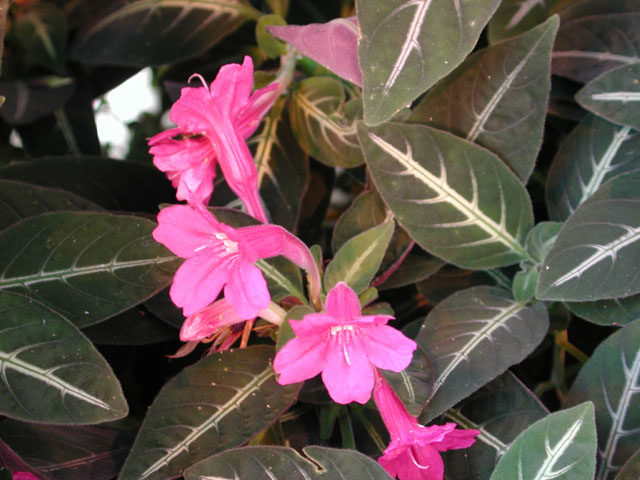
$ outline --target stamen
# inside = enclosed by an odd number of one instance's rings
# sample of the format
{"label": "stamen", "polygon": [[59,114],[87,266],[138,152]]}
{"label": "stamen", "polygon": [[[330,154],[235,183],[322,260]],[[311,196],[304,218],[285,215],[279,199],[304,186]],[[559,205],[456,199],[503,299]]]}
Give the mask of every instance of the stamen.
{"label": "stamen", "polygon": [[343,354],[345,358],[347,365],[351,366],[350,358],[348,353],[346,340],[345,335],[341,335]]}
{"label": "stamen", "polygon": [[205,245],[202,245],[194,249],[194,252],[197,252],[202,250],[207,247],[206,243]]}
{"label": "stamen", "polygon": [[205,88],[209,89],[209,88],[206,82],[202,76],[203,75],[197,74],[199,73],[195,73],[191,75],[188,80],[188,83],[190,83],[192,78],[194,78],[194,77],[200,80]]}
{"label": "stamen", "polygon": [[410,447],[409,450],[409,454],[413,463],[417,468],[425,470],[429,468],[431,467],[428,465],[421,465],[416,459],[413,452],[413,447]]}

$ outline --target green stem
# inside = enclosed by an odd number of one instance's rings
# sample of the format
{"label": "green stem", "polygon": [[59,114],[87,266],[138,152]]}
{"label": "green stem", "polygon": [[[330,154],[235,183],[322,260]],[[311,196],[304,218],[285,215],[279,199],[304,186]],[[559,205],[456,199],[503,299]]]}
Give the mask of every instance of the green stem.
{"label": "green stem", "polygon": [[347,449],[351,449],[355,450],[356,446],[355,439],[350,416],[347,409],[345,408],[342,413],[339,417],[339,422],[341,434],[342,444],[343,448]]}

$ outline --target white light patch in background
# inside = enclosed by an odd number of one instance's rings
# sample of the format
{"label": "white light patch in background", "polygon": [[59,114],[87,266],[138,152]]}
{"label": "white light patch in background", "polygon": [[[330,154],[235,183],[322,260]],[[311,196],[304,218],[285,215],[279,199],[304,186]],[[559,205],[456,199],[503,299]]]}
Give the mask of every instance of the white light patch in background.
{"label": "white light patch in background", "polygon": [[161,105],[160,93],[151,87],[152,77],[152,72],[150,68],[145,68],[129,79],[100,98],[94,100],[93,107],[96,114],[95,119],[99,140],[106,154],[114,158],[122,158],[127,154],[131,137],[127,124],[133,122],[144,112],[157,113]]}

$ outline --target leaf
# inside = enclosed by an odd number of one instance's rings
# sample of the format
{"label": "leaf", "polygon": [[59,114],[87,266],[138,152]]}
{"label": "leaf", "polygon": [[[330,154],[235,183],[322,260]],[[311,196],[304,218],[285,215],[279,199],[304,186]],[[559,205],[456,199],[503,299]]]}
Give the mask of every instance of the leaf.
{"label": "leaf", "polygon": [[141,308],[137,307],[121,313],[101,323],[84,328],[83,332],[93,343],[105,345],[146,345],[178,338],[178,331],[147,312]]}
{"label": "leaf", "polygon": [[552,300],[589,301],[629,296],[640,292],[640,276],[638,272],[640,253],[640,210],[636,207],[640,197],[640,169],[615,177],[607,182],[593,195],[582,204],[564,224],[554,245],[546,257],[542,266],[536,294],[538,299]]}
{"label": "leaf", "polygon": [[23,10],[12,27],[11,35],[19,45],[24,55],[24,61],[27,67],[39,65],[59,73],[64,71],[64,53],[67,35],[67,27],[64,12],[56,6],[49,3],[36,3]]}
{"label": "leaf", "polygon": [[638,167],[640,159],[640,134],[627,126],[618,126],[596,116],[588,114],[562,143],[555,156],[547,177],[545,197],[550,217],[555,220],[564,221],[574,212],[576,208],[597,191],[602,184],[614,176],[631,170]]}
{"label": "leaf", "polygon": [[383,375],[405,406],[411,415],[418,416],[422,411],[432,392],[434,377],[433,365],[428,355],[422,349],[418,348],[414,351],[412,360],[408,367],[404,370],[400,372],[394,372],[387,370],[380,370]]}
{"label": "leaf", "polygon": [[276,14],[262,15],[257,22],[256,27],[256,36],[257,44],[264,53],[267,58],[277,58],[282,55],[285,55],[287,51],[287,47],[285,43],[279,41],[271,35],[269,27],[274,25],[278,26],[282,26],[286,25],[286,22],[282,16]]}
{"label": "leaf", "polygon": [[314,60],[337,75],[357,85],[362,87],[362,77],[358,61],[357,48],[359,30],[356,16],[346,18],[338,18],[322,24],[315,23],[301,26],[294,25],[269,27],[268,30],[276,37],[290,44],[300,53]]}
{"label": "leaf", "polygon": [[377,288],[380,290],[385,290],[397,288],[419,282],[438,272],[444,265],[443,261],[428,254],[418,247],[414,247],[414,249],[410,252],[397,270]]}
{"label": "leaf", "polygon": [[588,402],[570,409],[561,410],[538,421],[525,430],[510,446],[508,452],[502,457],[489,480],[542,479],[582,480],[593,478],[595,467],[596,433],[593,415],[593,405]]}
{"label": "leaf", "polygon": [[0,179],[0,231],[25,218],[49,212],[63,210],[102,210],[96,204],[63,190],[34,186],[25,183]]}
{"label": "leaf", "polygon": [[608,70],[624,65],[628,65],[640,61],[640,12],[635,13],[605,14],[589,16],[570,21],[564,22],[558,32],[552,56],[553,60],[552,69],[553,73],[582,83],[586,83]]}
{"label": "leaf", "polygon": [[243,0],[207,0],[196,2],[189,0],[137,0],[121,4],[116,10],[112,8],[81,31],[71,46],[70,57],[76,61],[85,63],[136,66],[159,65],[180,61],[204,52],[241,26],[246,20],[259,18],[260,14]]}
{"label": "leaf", "polygon": [[484,149],[448,133],[424,126],[388,123],[379,127],[369,128],[362,125],[358,130],[366,161],[378,190],[400,224],[422,248],[448,262],[467,268],[488,268],[516,263],[528,255],[521,244],[533,220],[530,200],[524,187],[514,174],[496,157]]}
{"label": "leaf", "polygon": [[590,358],[583,366],[571,388],[565,403],[570,406],[589,400],[594,403],[598,435],[598,468],[595,479],[604,480],[612,478],[630,456],[640,448],[640,420],[637,414],[640,403],[639,387],[640,381],[640,321],[634,321],[624,328],[611,335],[598,346]]}
{"label": "leaf", "polygon": [[428,422],[503,372],[509,367],[522,361],[535,349],[545,336],[549,325],[546,310],[541,303],[527,308],[511,299],[509,292],[499,288],[481,286],[457,292],[436,306],[428,315],[416,339],[419,346],[432,358],[435,374],[435,382],[432,395],[420,419],[423,424]]}
{"label": "leaf", "polygon": [[51,77],[35,79],[28,81],[21,80],[7,81],[0,82],[0,93],[7,99],[0,110],[0,115],[5,122],[14,125],[26,125],[46,115],[53,113],[70,99],[74,92],[75,87],[72,79],[57,79],[53,81]]}
{"label": "leaf", "polygon": [[219,452],[246,442],[277,419],[295,400],[300,385],[280,386],[275,379],[275,374],[271,364],[274,352],[273,348],[265,346],[254,346],[244,349],[227,351],[211,355],[186,368],[164,386],[150,407],[119,479],[161,479],[176,477],[186,468],[214,453]]}
{"label": "leaf", "polygon": [[30,424],[6,419],[0,425],[0,437],[6,442],[39,473],[55,479],[87,478],[93,480],[108,480],[115,477],[119,471],[133,441],[133,437],[129,432],[116,429],[108,425],[100,426],[58,426]]}
{"label": "leaf", "polygon": [[362,118],[361,105],[361,99],[353,97],[347,99],[344,86],[336,79],[328,77],[311,77],[300,82],[292,94],[289,108],[291,126],[300,145],[305,152],[326,165],[333,167],[338,166],[348,168],[356,167],[364,162],[357,137],[355,121]]}
{"label": "leaf", "polygon": [[591,16],[601,14],[628,13],[639,11],[638,5],[636,0],[609,0],[606,2],[601,2],[597,0],[560,0],[555,7],[555,12],[559,13],[563,22],[576,19],[587,16]]}
{"label": "leaf", "polygon": [[488,25],[488,37],[491,44],[523,33],[544,22],[549,15],[549,11],[561,0],[503,0]]}
{"label": "leaf", "polygon": [[232,478],[258,480],[328,480],[351,479],[386,480],[391,478],[376,461],[354,450],[342,450],[311,446],[302,449],[308,460],[290,447],[247,447],[230,450],[210,457],[185,471],[185,480],[199,480]]}
{"label": "leaf", "polygon": [[481,32],[499,5],[500,0],[478,0],[471,2],[463,2],[447,0],[357,0],[356,4],[361,36],[358,47],[358,54],[363,80],[364,117],[367,125],[377,125],[389,119],[461,63],[474,47]]}
{"label": "leaf", "polygon": [[287,119],[283,114],[285,99],[279,99],[264,119],[260,132],[248,141],[248,145],[253,153],[258,173],[258,182],[260,194],[270,214],[272,222],[280,225],[291,231],[295,230],[299,213],[300,202],[308,181],[309,172],[308,161],[304,153],[298,145],[293,136]]}
{"label": "leaf", "polygon": [[382,261],[394,229],[394,221],[387,221],[379,226],[369,229],[352,238],[341,247],[325,270],[324,283],[327,293],[339,282],[344,281],[358,294],[365,290],[370,284]]}
{"label": "leaf", "polygon": [[24,220],[0,233],[0,290],[15,292],[28,296],[64,316],[80,328],[94,324],[136,305],[165,287],[171,282],[175,270],[181,261],[150,237],[155,223],[139,217],[101,213],[67,212],[46,214]]}
{"label": "leaf", "polygon": [[449,296],[458,291],[477,286],[501,286],[506,287],[509,285],[501,285],[492,274],[492,271],[480,270],[465,270],[445,264],[434,274],[421,281],[416,284],[419,293],[433,305],[435,305],[439,303]]}
{"label": "leaf", "polygon": [[624,465],[615,477],[614,480],[635,480],[640,477],[640,450],[637,451]]}
{"label": "leaf", "polygon": [[525,247],[527,251],[536,264],[538,264],[542,262],[556,241],[558,234],[562,227],[562,223],[546,221],[537,223],[529,232],[525,241]]}
{"label": "leaf", "polygon": [[550,88],[550,54],[559,21],[558,17],[554,16],[541,25],[515,38],[500,42],[473,54],[458,67],[454,72],[432,89],[411,114],[409,121],[413,123],[421,123],[453,133],[486,148],[503,159],[525,183],[533,169],[542,141],[543,129]]}
{"label": "leaf", "polygon": [[639,103],[640,99],[640,63],[628,66],[622,66],[606,72],[590,82],[576,94],[576,100],[586,109],[617,124],[631,127],[639,131],[640,125]]}
{"label": "leaf", "polygon": [[158,205],[175,199],[175,193],[170,183],[162,173],[151,166],[132,162],[91,157],[52,157],[17,163],[0,168],[0,179],[15,180],[42,186],[64,189],[93,202],[107,209],[133,211],[138,212],[142,211],[157,214]]}
{"label": "leaf", "polygon": [[509,445],[520,433],[530,425],[548,414],[547,410],[536,396],[524,386],[516,376],[507,371],[453,408],[446,411],[443,416],[445,421],[454,421],[462,428],[480,430],[475,442],[471,447],[461,450],[453,450],[442,453],[446,467],[447,478],[471,480],[485,480],[489,477],[499,459],[506,453]]}
{"label": "leaf", "polygon": [[566,302],[567,306],[572,313],[588,321],[599,325],[618,326],[624,326],[637,319],[640,318],[640,295],[635,295],[628,297],[609,300],[602,300],[590,302]]}
{"label": "leaf", "polygon": [[14,293],[0,292],[0,321],[2,335],[0,335],[0,414],[27,421],[66,424],[79,424],[98,423],[121,418],[127,415],[128,408],[120,386],[110,367],[89,341],[63,317],[28,297]]}

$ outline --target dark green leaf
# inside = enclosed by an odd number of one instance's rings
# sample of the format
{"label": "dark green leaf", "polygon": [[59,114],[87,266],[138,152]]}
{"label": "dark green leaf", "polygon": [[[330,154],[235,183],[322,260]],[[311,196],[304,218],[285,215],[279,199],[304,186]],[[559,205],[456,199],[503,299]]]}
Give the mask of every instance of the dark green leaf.
{"label": "dark green leaf", "polygon": [[638,167],[640,160],[640,134],[627,126],[618,126],[596,116],[588,114],[583,120],[569,135],[564,141],[557,152],[547,176],[546,191],[546,202],[550,217],[555,220],[564,221],[572,214],[579,205],[596,192],[603,183],[616,175],[627,172]]}
{"label": "dark green leaf", "polygon": [[24,220],[0,233],[0,251],[4,252],[0,260],[0,290],[18,292],[32,298],[63,315],[80,328],[100,322],[141,302],[169,284],[180,261],[163,246],[154,241],[151,235],[155,223],[139,217],[101,213],[80,213],[68,212],[46,214]]}
{"label": "dark green leaf", "polygon": [[[591,81],[576,94],[576,100],[584,107],[597,115],[605,118],[617,124],[640,130],[640,109],[638,108],[640,100],[640,63],[628,66],[622,66],[606,72]],[[640,20],[638,26],[640,27]]]}
{"label": "dark green leaf", "polygon": [[409,253],[400,266],[395,272],[378,287],[379,290],[384,290],[397,288],[415,283],[424,280],[439,271],[443,267],[444,262],[438,258],[431,256],[419,247],[415,246],[413,250]]}
{"label": "dark green leaf", "polygon": [[341,450],[318,447],[304,447],[303,452],[309,459],[305,458],[292,448],[278,447],[247,447],[231,450],[213,456],[188,469],[185,473],[186,480],[202,480],[216,478],[222,479],[229,478],[259,480],[339,480],[350,479],[387,480],[391,478],[376,461],[354,450]]}
{"label": "dark green leaf", "polygon": [[549,221],[537,223],[529,232],[525,241],[525,246],[532,259],[537,263],[541,263],[555,242],[558,234],[563,224],[559,222],[547,222]]}
{"label": "dark green leaf", "polygon": [[116,345],[145,345],[178,338],[178,331],[147,312],[141,308],[137,307],[126,311],[101,323],[82,329],[83,333],[93,342],[97,344]]}
{"label": "dark green leaf", "polygon": [[602,300],[590,302],[566,302],[567,306],[572,313],[593,323],[601,325],[620,326],[624,326],[637,319],[640,318],[640,295],[634,295],[629,297],[610,300]]}
{"label": "dark green leaf", "polygon": [[365,290],[370,284],[381,263],[394,230],[394,221],[388,221],[378,226],[365,231],[347,241],[339,250],[325,271],[324,283],[327,293],[339,282],[344,281],[358,294]]}
{"label": "dark green leaf", "polygon": [[0,413],[10,417],[33,422],[68,424],[98,423],[121,418],[127,415],[128,408],[120,386],[110,367],[89,341],[73,326],[65,318],[26,296],[0,291],[0,365],[2,372],[0,386]]}
{"label": "dark green leaf", "polygon": [[477,286],[485,285],[490,286],[498,286],[501,284],[491,275],[491,271],[475,270],[464,270],[448,265],[444,265],[434,274],[416,284],[419,293],[427,299],[431,304],[436,305],[449,296],[458,291]]}
{"label": "dark green leaf", "polygon": [[548,414],[546,409],[536,396],[523,385],[514,375],[507,371],[453,408],[448,410],[443,416],[444,420],[456,422],[461,428],[480,430],[475,443],[469,448],[461,450],[453,450],[443,453],[448,479],[483,480],[488,479],[497,462],[506,452],[509,445],[525,428]]}
{"label": "dark green leaf", "polygon": [[435,307],[428,315],[416,339],[417,344],[430,356],[434,366],[435,382],[432,395],[421,417],[423,423],[428,422],[503,372],[509,367],[520,362],[535,349],[545,336],[549,324],[546,310],[541,303],[526,307],[512,300],[508,291],[491,287],[475,287],[454,294]]}
{"label": "dark green leaf", "polygon": [[583,367],[572,386],[566,401],[567,405],[571,406],[588,400],[594,403],[595,407],[598,436],[598,468],[595,480],[611,480],[615,474],[622,466],[624,462],[640,448],[640,419],[638,415],[640,408],[640,398],[638,386],[640,379],[640,321],[636,320],[609,337],[598,346],[591,357]]}
{"label": "dark green leaf", "polygon": [[25,218],[34,216],[44,213],[63,210],[101,210],[100,206],[66,191],[52,188],[46,188],[15,181],[0,180],[0,230],[5,228]]}
{"label": "dark green leaf", "polygon": [[264,15],[258,20],[256,26],[256,38],[258,45],[264,53],[267,58],[276,58],[282,55],[286,54],[287,48],[285,43],[277,39],[270,33],[266,29],[267,26],[273,26],[271,25],[281,26],[286,25],[286,22],[280,15],[274,14]]}
{"label": "dark green leaf", "polygon": [[521,34],[545,21],[548,16],[550,11],[560,0],[503,0],[495,14],[493,16],[488,26],[488,32],[489,42],[493,44],[501,40]]}
{"label": "dark green leaf", "polygon": [[498,464],[489,480],[542,479],[584,480],[593,478],[595,467],[596,433],[593,409],[593,404],[588,402],[570,409],[562,410],[537,421],[516,438]]}
{"label": "dark green leaf", "polygon": [[37,185],[63,189],[87,199],[107,209],[157,213],[159,204],[175,200],[175,192],[164,175],[152,166],[103,158],[89,157],[52,157],[24,162],[20,162],[0,168],[0,178],[20,181]]}
{"label": "dark green leaf", "polygon": [[450,75],[429,92],[409,118],[409,122],[425,124],[448,131],[486,148],[504,160],[525,183],[532,172],[541,144],[550,87],[550,54],[559,21],[558,17],[554,16],[541,25],[515,38],[503,41],[475,53],[466,60]]}
{"label": "dark green leaf", "polygon": [[176,477],[186,468],[214,453],[222,451],[246,442],[277,419],[295,400],[300,385],[281,386],[277,383],[271,363],[273,358],[273,348],[265,346],[255,346],[246,349],[226,351],[208,356],[191,366],[186,368],[164,386],[149,409],[132,450],[119,478],[123,480],[144,478],[150,480]]}
{"label": "dark green leaf", "polygon": [[133,441],[133,436],[129,432],[116,429],[107,425],[101,426],[74,426],[70,427],[32,424],[10,420],[0,422],[0,437],[8,444],[39,473],[56,480],[69,480],[73,478],[82,478],[94,480],[108,480],[114,478],[119,471]]}
{"label": "dark green leaf", "polygon": [[538,277],[538,272],[536,268],[532,268],[517,272],[513,280],[512,296],[519,304],[525,304],[531,300],[534,296]]}
{"label": "dark green leaf", "polygon": [[640,292],[640,277],[638,273],[640,253],[640,209],[636,208],[640,197],[640,169],[617,176],[606,183],[592,196],[583,203],[564,224],[554,245],[546,257],[542,266],[536,295],[539,299],[552,300],[589,301],[629,296]]}
{"label": "dark green leaf", "polygon": [[499,0],[478,0],[471,2],[452,2],[448,0],[357,0],[356,4],[361,36],[358,43],[358,53],[363,79],[363,94],[365,122],[370,125],[377,125],[389,119],[461,63],[475,45],[480,34],[499,4]]}
{"label": "dark green leaf", "polygon": [[256,19],[261,15],[244,0],[207,0],[196,2],[189,0],[135,0],[121,5],[117,8],[107,12],[82,31],[71,46],[70,55],[74,60],[87,63],[140,66],[165,64],[183,60],[203,52],[214,45],[249,19]]}
{"label": "dark green leaf", "polygon": [[640,476],[640,450],[638,450],[624,465],[615,477],[614,480],[637,480]]}
{"label": "dark green leaf", "polygon": [[562,23],[557,35],[552,56],[553,60],[552,70],[554,74],[566,77],[582,83],[587,83],[604,72],[613,68],[634,63],[640,61],[640,12],[635,13],[603,14],[589,16]]}
{"label": "dark green leaf", "polygon": [[144,302],[144,306],[154,315],[175,328],[180,328],[184,322],[185,318],[182,313],[182,309],[173,304],[169,294],[169,288],[166,288]]}
{"label": "dark green leaf", "polygon": [[637,0],[609,0],[605,2],[597,0],[560,0],[556,5],[554,13],[559,13],[563,22],[565,22],[583,17],[603,14],[626,13],[636,12],[639,10]]}
{"label": "dark green leaf", "polygon": [[307,153],[323,163],[331,167],[338,166],[349,168],[362,164],[364,160],[358,141],[355,122],[362,117],[360,98],[348,98],[344,86],[339,80],[329,77],[311,77],[300,82],[292,94],[290,108],[290,119],[292,128],[300,145]]}
{"label": "dark green leaf", "polygon": [[426,402],[430,397],[432,393],[434,377],[433,365],[428,355],[419,348],[415,350],[412,361],[406,369],[400,372],[394,372],[383,369],[382,373],[395,392],[402,401],[411,415],[418,416],[422,411]]}
{"label": "dark green leaf", "polygon": [[0,93],[7,98],[0,111],[0,115],[5,122],[14,125],[25,125],[53,112],[64,105],[72,97],[75,87],[72,79],[62,79],[41,78],[28,81],[20,80],[0,82]]}
{"label": "dark green leaf", "polygon": [[526,258],[527,254],[522,245],[525,236],[533,221],[530,199],[522,183],[498,158],[486,150],[451,134],[425,126],[388,123],[379,127],[369,128],[362,125],[359,131],[360,139],[372,177],[385,202],[391,209],[398,221],[421,247],[447,261],[468,268],[487,268],[512,264]]}

